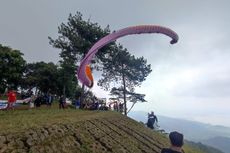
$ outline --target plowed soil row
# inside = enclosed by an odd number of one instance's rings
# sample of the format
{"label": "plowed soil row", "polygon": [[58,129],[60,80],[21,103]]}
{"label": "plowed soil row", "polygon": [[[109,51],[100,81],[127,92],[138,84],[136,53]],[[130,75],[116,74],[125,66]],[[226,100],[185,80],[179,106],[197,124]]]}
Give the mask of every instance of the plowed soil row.
{"label": "plowed soil row", "polygon": [[159,153],[162,147],[168,146],[167,138],[157,133],[155,133],[146,128],[142,125],[126,117],[119,115],[115,115],[112,117],[96,118],[92,118],[88,120],[83,120],[73,123],[56,123],[48,126],[32,128],[25,131],[14,133],[13,132],[9,133],[0,134],[0,153],[6,153],[10,152],[17,153],[17,152],[24,153],[31,153],[29,152],[38,153],[76,153],[80,152],[87,153],[151,153]]}

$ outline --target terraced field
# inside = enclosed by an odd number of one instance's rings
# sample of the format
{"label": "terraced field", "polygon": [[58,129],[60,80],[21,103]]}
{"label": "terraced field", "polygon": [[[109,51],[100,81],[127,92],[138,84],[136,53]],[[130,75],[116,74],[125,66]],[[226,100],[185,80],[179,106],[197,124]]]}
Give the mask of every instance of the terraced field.
{"label": "terraced field", "polygon": [[[152,131],[135,121],[118,113],[110,112],[77,111],[72,109],[65,110],[51,109],[46,109],[44,110],[30,110],[6,112],[0,112],[0,153],[43,153],[111,153],[160,153],[161,148],[169,146],[167,137],[159,133]],[[186,145],[185,149],[187,153],[201,153],[196,150],[192,151],[188,151],[191,149]]]}
{"label": "terraced field", "polygon": [[14,133],[9,134],[0,136],[0,152],[49,152],[47,153],[56,152],[84,152],[107,153],[111,152],[118,153],[137,153],[141,152],[146,153],[156,153],[160,152],[161,148],[165,146],[165,142],[167,139],[163,137],[160,141],[158,134],[154,134],[146,128],[143,132],[143,127],[135,122],[129,119],[117,115],[116,117],[112,118],[104,118],[81,121],[76,123],[66,124],[55,124],[47,127],[40,128],[30,129],[24,132]]}

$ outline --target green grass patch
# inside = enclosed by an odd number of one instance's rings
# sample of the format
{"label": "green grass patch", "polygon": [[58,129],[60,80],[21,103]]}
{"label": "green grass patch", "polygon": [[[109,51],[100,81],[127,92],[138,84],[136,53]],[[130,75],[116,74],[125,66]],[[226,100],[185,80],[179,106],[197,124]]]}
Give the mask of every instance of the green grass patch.
{"label": "green grass patch", "polygon": [[0,111],[0,129],[1,133],[16,132],[22,131],[26,129],[34,128],[38,127],[47,126],[54,124],[60,123],[64,124],[73,123],[85,120],[96,118],[113,116],[113,115],[117,113],[110,112],[90,111],[81,110],[77,109],[69,108],[63,110],[58,108],[58,104],[53,104],[50,108],[46,106],[42,106],[41,108],[28,109],[28,106],[20,106],[22,110],[16,110]]}
{"label": "green grass patch", "polygon": [[[12,137],[12,142],[16,143],[14,148],[8,146],[6,152],[10,152],[16,149],[21,148],[25,149],[28,152],[34,152],[33,148],[42,152],[47,152],[51,149],[55,152],[59,151],[62,152],[75,152],[77,151],[85,153],[92,152],[96,152],[100,153],[107,152],[153,152],[155,153],[160,152],[161,148],[168,147],[170,144],[166,135],[153,131],[133,120],[118,113],[110,111],[88,111],[70,108],[64,109],[58,109],[58,103],[54,103],[51,107],[43,106],[37,109],[31,109],[26,105],[21,106],[18,109],[6,111],[0,111],[0,138]],[[204,151],[195,145],[187,144],[183,147],[186,153],[209,153],[211,152]],[[0,139],[0,143],[6,146],[7,142]],[[17,144],[18,141],[25,141],[20,143]],[[31,144],[31,147],[26,147]],[[0,153],[2,148],[0,147]]]}

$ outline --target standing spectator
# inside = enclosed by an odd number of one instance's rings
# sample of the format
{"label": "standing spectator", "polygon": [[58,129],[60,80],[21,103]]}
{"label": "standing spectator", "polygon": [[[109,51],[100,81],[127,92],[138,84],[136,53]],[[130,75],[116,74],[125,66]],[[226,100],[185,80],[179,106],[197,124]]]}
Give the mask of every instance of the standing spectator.
{"label": "standing spectator", "polygon": [[47,99],[47,106],[51,107],[53,100],[53,96],[50,94],[48,94]]}
{"label": "standing spectator", "polygon": [[59,109],[64,109],[65,107],[64,108],[65,100],[65,99],[63,95],[62,95],[59,100]]}
{"label": "standing spectator", "polygon": [[21,91],[21,99],[23,100],[26,96],[25,92],[23,91]]}
{"label": "standing spectator", "polygon": [[34,102],[34,103],[36,107],[40,107],[41,106],[42,96],[40,95],[36,96],[38,97],[34,97],[36,98]]}
{"label": "standing spectator", "polygon": [[122,113],[124,108],[123,106],[125,105],[120,102],[119,105],[119,112]]}
{"label": "standing spectator", "polygon": [[113,107],[114,111],[117,111],[118,113],[118,103],[119,102],[115,101]]}
{"label": "standing spectator", "polygon": [[34,95],[32,95],[29,102],[29,105],[31,109],[34,108],[34,101],[36,100],[36,96]]}
{"label": "standing spectator", "polygon": [[25,98],[28,98],[32,96],[33,94],[33,92],[30,88],[26,93]]}
{"label": "standing spectator", "polygon": [[182,148],[184,142],[183,141],[183,134],[182,134],[178,132],[174,131],[175,132],[171,132],[169,135],[170,142],[171,144],[170,148],[163,148],[161,151],[161,153],[184,153],[183,149]]}
{"label": "standing spectator", "polygon": [[93,109],[98,110],[99,108],[99,103],[97,99],[94,105],[95,105],[95,108]]}
{"label": "standing spectator", "polygon": [[14,102],[15,103],[17,98],[16,97],[16,93],[12,90],[10,90],[7,95],[8,97],[8,104],[7,109],[12,109],[13,107]]}
{"label": "standing spectator", "polygon": [[80,108],[80,98],[79,98],[75,100],[75,108],[78,109]]}

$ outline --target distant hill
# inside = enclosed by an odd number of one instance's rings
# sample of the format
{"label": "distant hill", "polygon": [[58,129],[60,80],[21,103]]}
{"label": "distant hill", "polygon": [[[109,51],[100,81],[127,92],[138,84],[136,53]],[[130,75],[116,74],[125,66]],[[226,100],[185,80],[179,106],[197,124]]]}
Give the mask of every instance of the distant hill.
{"label": "distant hill", "polygon": [[201,142],[207,145],[214,146],[214,147],[224,151],[225,153],[229,153],[230,151],[230,138],[226,137],[213,137],[215,138],[206,139],[208,140],[204,140]]}
{"label": "distant hill", "polygon": [[217,149],[210,146],[205,145],[199,142],[199,143],[192,142],[190,141],[186,141],[187,145],[188,144],[193,148],[199,150],[199,149],[209,153],[223,153],[223,152]]}
{"label": "distant hill", "polygon": [[[109,111],[105,112],[95,111],[84,111],[72,109],[61,110],[55,109],[39,109],[37,110],[16,110],[7,112],[5,111],[0,111],[1,120],[0,121],[0,153],[11,152],[18,152],[22,153],[37,152],[54,152],[69,153],[73,152],[86,153],[159,153],[162,148],[170,145],[166,135],[153,131],[147,128],[143,125],[121,114]],[[186,153],[211,153],[202,149],[186,143],[184,147]],[[220,153],[219,151],[214,153]]]}
{"label": "distant hill", "polygon": [[221,126],[215,126],[208,124],[186,120],[172,118],[161,116],[159,116],[159,124],[162,128],[167,130],[168,131],[175,130],[179,130],[184,133],[186,138],[193,141],[200,141],[215,137],[219,136],[228,137],[230,138],[230,128]]}
{"label": "distant hill", "polygon": [[[230,129],[229,127],[219,126],[215,126],[198,122],[180,119],[173,118],[162,116],[158,116],[159,123],[160,128],[164,129],[167,132],[174,131],[178,131],[182,132],[187,140],[189,140],[197,142],[202,142],[203,144],[207,144],[216,148],[218,148],[226,152],[224,153],[229,153],[230,147],[230,142],[229,144],[230,136]],[[130,112],[129,116],[134,119],[138,121],[146,122],[147,118],[147,112],[141,111],[132,111],[134,112]],[[215,146],[214,143],[218,137],[218,139],[219,143],[215,143]],[[228,152],[225,151],[228,150]]]}

